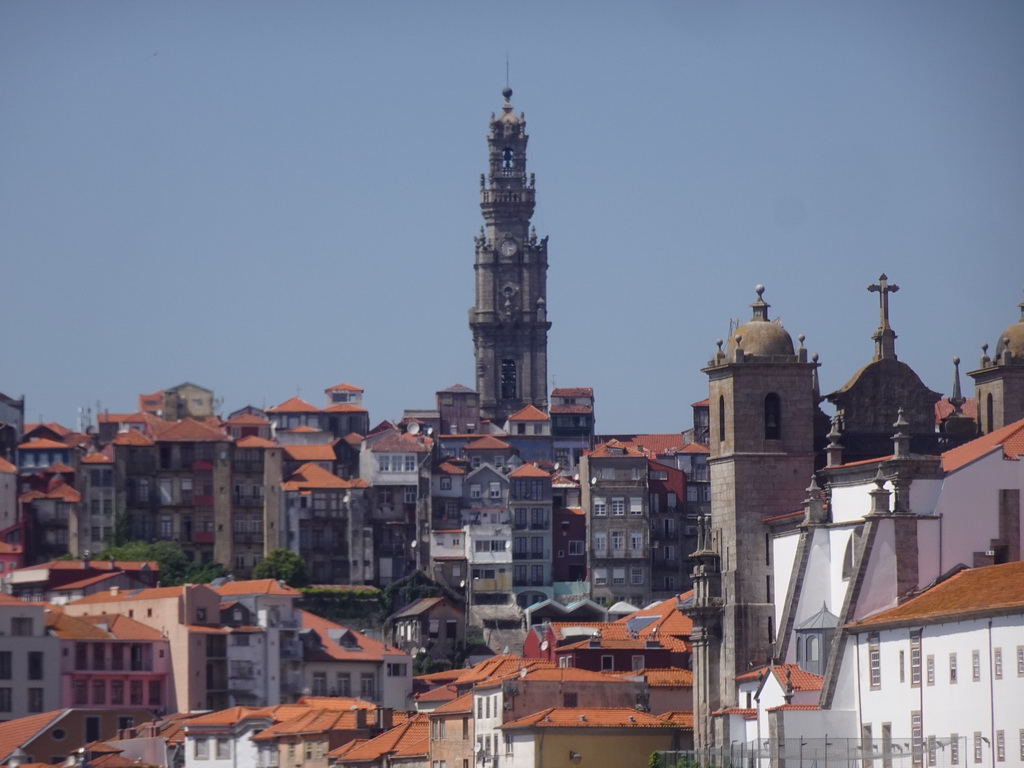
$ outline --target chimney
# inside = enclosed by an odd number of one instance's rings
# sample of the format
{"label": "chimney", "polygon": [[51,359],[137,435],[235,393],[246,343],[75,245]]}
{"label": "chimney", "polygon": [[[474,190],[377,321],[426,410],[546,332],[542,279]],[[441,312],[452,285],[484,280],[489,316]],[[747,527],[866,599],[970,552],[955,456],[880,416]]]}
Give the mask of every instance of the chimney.
{"label": "chimney", "polygon": [[109,589],[110,594],[112,597],[116,597],[119,593],[119,586],[111,586]]}

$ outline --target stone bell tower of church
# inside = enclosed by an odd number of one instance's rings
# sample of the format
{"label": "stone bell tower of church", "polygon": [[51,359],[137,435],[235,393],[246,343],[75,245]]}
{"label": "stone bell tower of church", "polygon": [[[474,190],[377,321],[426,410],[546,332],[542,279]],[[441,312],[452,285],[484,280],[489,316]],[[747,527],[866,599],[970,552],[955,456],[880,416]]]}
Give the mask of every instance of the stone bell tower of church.
{"label": "stone bell tower of church", "polygon": [[481,208],[485,224],[475,242],[475,306],[469,310],[469,323],[473,336],[476,371],[476,389],[480,393],[481,417],[502,425],[509,415],[529,404],[547,410],[547,334],[550,327],[546,312],[547,236],[539,240],[529,222],[535,207],[535,189],[533,173],[527,179],[525,118],[514,114],[511,102],[512,90],[505,87],[502,113],[497,117],[492,113],[488,138],[489,174],[481,176]]}

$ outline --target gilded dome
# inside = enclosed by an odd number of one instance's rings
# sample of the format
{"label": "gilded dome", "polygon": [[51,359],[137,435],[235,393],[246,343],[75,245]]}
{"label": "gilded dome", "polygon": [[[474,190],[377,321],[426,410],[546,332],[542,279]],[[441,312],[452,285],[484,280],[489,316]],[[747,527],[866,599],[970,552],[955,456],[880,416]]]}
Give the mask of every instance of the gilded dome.
{"label": "gilded dome", "polygon": [[[770,305],[763,300],[762,295],[765,289],[762,284],[755,287],[758,299],[750,305],[754,311],[752,319],[739,327],[728,341],[728,352],[733,353],[738,345],[746,355],[759,356],[793,356],[795,352],[792,338],[779,322],[768,321],[767,310]],[[741,339],[737,345],[737,338]]]}

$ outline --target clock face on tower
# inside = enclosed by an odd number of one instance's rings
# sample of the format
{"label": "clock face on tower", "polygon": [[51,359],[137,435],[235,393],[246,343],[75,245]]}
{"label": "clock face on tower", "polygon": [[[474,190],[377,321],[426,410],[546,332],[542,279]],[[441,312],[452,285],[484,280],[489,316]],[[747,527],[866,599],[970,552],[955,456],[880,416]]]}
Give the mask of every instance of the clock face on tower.
{"label": "clock face on tower", "polygon": [[518,253],[518,246],[516,242],[509,238],[505,238],[499,245],[499,251],[502,257],[507,258],[512,258]]}

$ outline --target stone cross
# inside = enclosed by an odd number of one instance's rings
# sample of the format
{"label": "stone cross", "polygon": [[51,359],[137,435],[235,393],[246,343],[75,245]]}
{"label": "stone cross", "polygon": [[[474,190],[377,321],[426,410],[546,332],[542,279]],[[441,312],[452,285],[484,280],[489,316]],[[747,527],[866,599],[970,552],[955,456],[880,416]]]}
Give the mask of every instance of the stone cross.
{"label": "stone cross", "polygon": [[879,278],[879,283],[870,285],[866,288],[871,292],[878,292],[880,295],[880,327],[884,329],[890,328],[889,319],[888,294],[899,291],[899,286],[894,284],[889,284],[886,276],[883,272]]}

